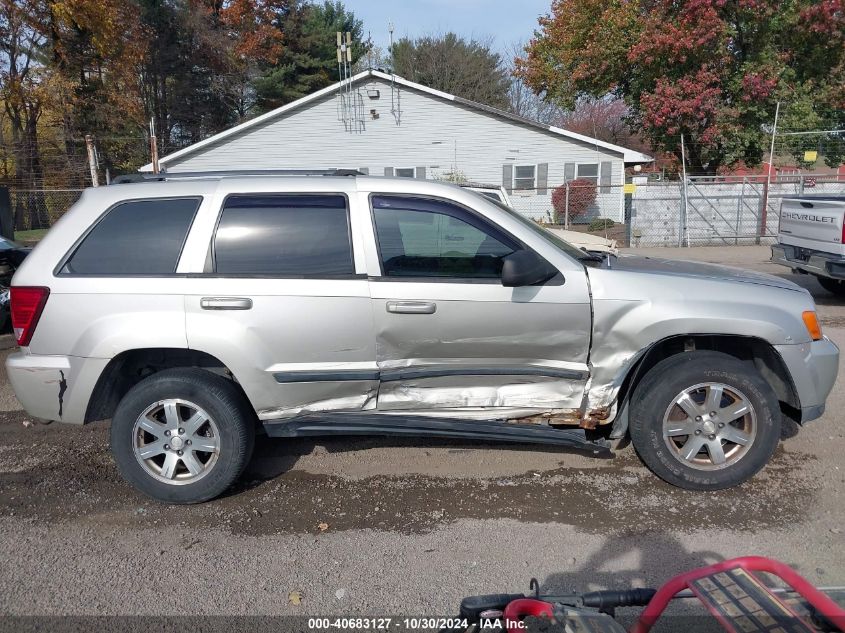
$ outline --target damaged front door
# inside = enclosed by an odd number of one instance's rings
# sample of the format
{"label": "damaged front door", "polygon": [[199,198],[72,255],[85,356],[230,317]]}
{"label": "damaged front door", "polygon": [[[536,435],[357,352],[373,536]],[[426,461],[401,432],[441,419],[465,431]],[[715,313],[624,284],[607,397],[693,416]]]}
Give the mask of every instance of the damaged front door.
{"label": "damaged front door", "polygon": [[512,288],[501,285],[503,258],[527,246],[476,212],[449,201],[414,196],[372,195],[371,203],[382,274],[371,281],[380,383],[377,407],[381,410],[455,409],[456,415],[490,417],[490,412],[517,416],[553,412],[571,412],[580,408],[588,374],[587,361],[591,322],[589,298],[582,272],[559,275],[543,285]]}

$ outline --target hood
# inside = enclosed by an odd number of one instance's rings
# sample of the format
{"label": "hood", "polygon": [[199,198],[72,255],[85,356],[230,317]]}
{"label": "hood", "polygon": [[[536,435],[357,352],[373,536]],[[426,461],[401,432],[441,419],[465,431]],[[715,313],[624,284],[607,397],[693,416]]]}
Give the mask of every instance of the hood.
{"label": "hood", "polygon": [[792,282],[773,275],[715,264],[690,261],[672,260],[660,258],[623,254],[611,261],[610,269],[667,275],[679,277],[706,278],[734,282],[749,283],[802,292],[806,292],[802,287]]}

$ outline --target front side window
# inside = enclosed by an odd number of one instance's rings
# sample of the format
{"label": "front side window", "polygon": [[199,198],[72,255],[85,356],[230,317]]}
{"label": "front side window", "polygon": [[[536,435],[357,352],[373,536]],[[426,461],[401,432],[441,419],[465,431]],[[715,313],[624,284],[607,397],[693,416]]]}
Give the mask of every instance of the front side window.
{"label": "front side window", "polygon": [[519,165],[515,166],[514,177],[514,189],[535,189],[536,165]]}
{"label": "front side window", "polygon": [[116,205],[94,226],[62,268],[60,274],[89,275],[162,275],[174,273],[188,232],[200,203],[201,198],[182,198],[178,199],[156,199],[127,201]]}
{"label": "front side window", "polygon": [[234,274],[280,276],[335,276],[353,274],[354,270],[346,198],[340,195],[301,195],[262,194],[258,195],[232,195],[226,199],[214,240],[214,272],[221,274]]}
{"label": "front side window", "polygon": [[374,220],[383,272],[388,277],[500,278],[503,258],[521,248],[515,241],[494,226],[462,207],[443,201],[418,197],[374,196],[372,202]]}

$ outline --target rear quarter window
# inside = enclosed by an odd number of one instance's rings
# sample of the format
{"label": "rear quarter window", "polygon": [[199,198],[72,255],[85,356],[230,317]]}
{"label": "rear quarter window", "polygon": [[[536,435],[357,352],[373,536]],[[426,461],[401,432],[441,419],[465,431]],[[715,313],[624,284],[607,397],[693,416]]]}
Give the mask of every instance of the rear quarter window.
{"label": "rear quarter window", "polygon": [[60,274],[71,275],[164,275],[174,273],[189,230],[202,198],[173,198],[126,201],[113,206],[83,239],[61,269]]}

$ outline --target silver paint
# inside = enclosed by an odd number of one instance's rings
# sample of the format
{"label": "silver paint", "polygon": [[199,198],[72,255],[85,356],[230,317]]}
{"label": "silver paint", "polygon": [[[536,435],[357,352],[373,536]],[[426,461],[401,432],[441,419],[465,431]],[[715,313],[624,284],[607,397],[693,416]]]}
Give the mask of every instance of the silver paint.
{"label": "silver paint", "polygon": [[[300,177],[228,177],[147,184],[130,184],[89,189],[34,250],[15,274],[14,285],[50,286],[51,294],[30,346],[7,358],[9,379],[26,410],[36,417],[55,417],[57,387],[64,373],[63,421],[81,423],[95,384],[111,358],[125,351],[142,348],[198,349],[220,360],[241,386],[262,420],[320,412],[370,410],[383,416],[411,410],[415,415],[480,419],[522,419],[593,424],[613,421],[619,390],[628,372],[650,346],[667,337],[692,334],[726,334],[758,337],[775,347],[790,372],[803,408],[821,407],[836,378],[838,350],[829,340],[811,342],[800,313],[816,309],[807,291],[775,277],[722,267],[624,256],[586,267],[550,235],[471,192],[440,183],[409,179]],[[536,287],[506,288],[497,281],[399,281],[382,278],[369,206],[370,193],[412,194],[450,199],[479,213],[540,255],[560,271],[559,282]],[[202,274],[222,201],[230,194],[255,192],[340,192],[348,197],[356,279],[221,278]],[[203,199],[177,266],[178,276],[152,278],[68,277],[51,274],[60,259],[109,206],[124,199],[202,195]],[[299,371],[437,369],[467,367],[467,375],[390,381],[348,380],[278,383],[273,374]],[[472,375],[472,368],[536,368],[540,375]],[[212,296],[233,299],[250,309],[204,310],[201,300]],[[388,310],[388,305],[426,304],[418,313]],[[568,379],[542,375],[542,369],[577,371]]]}

